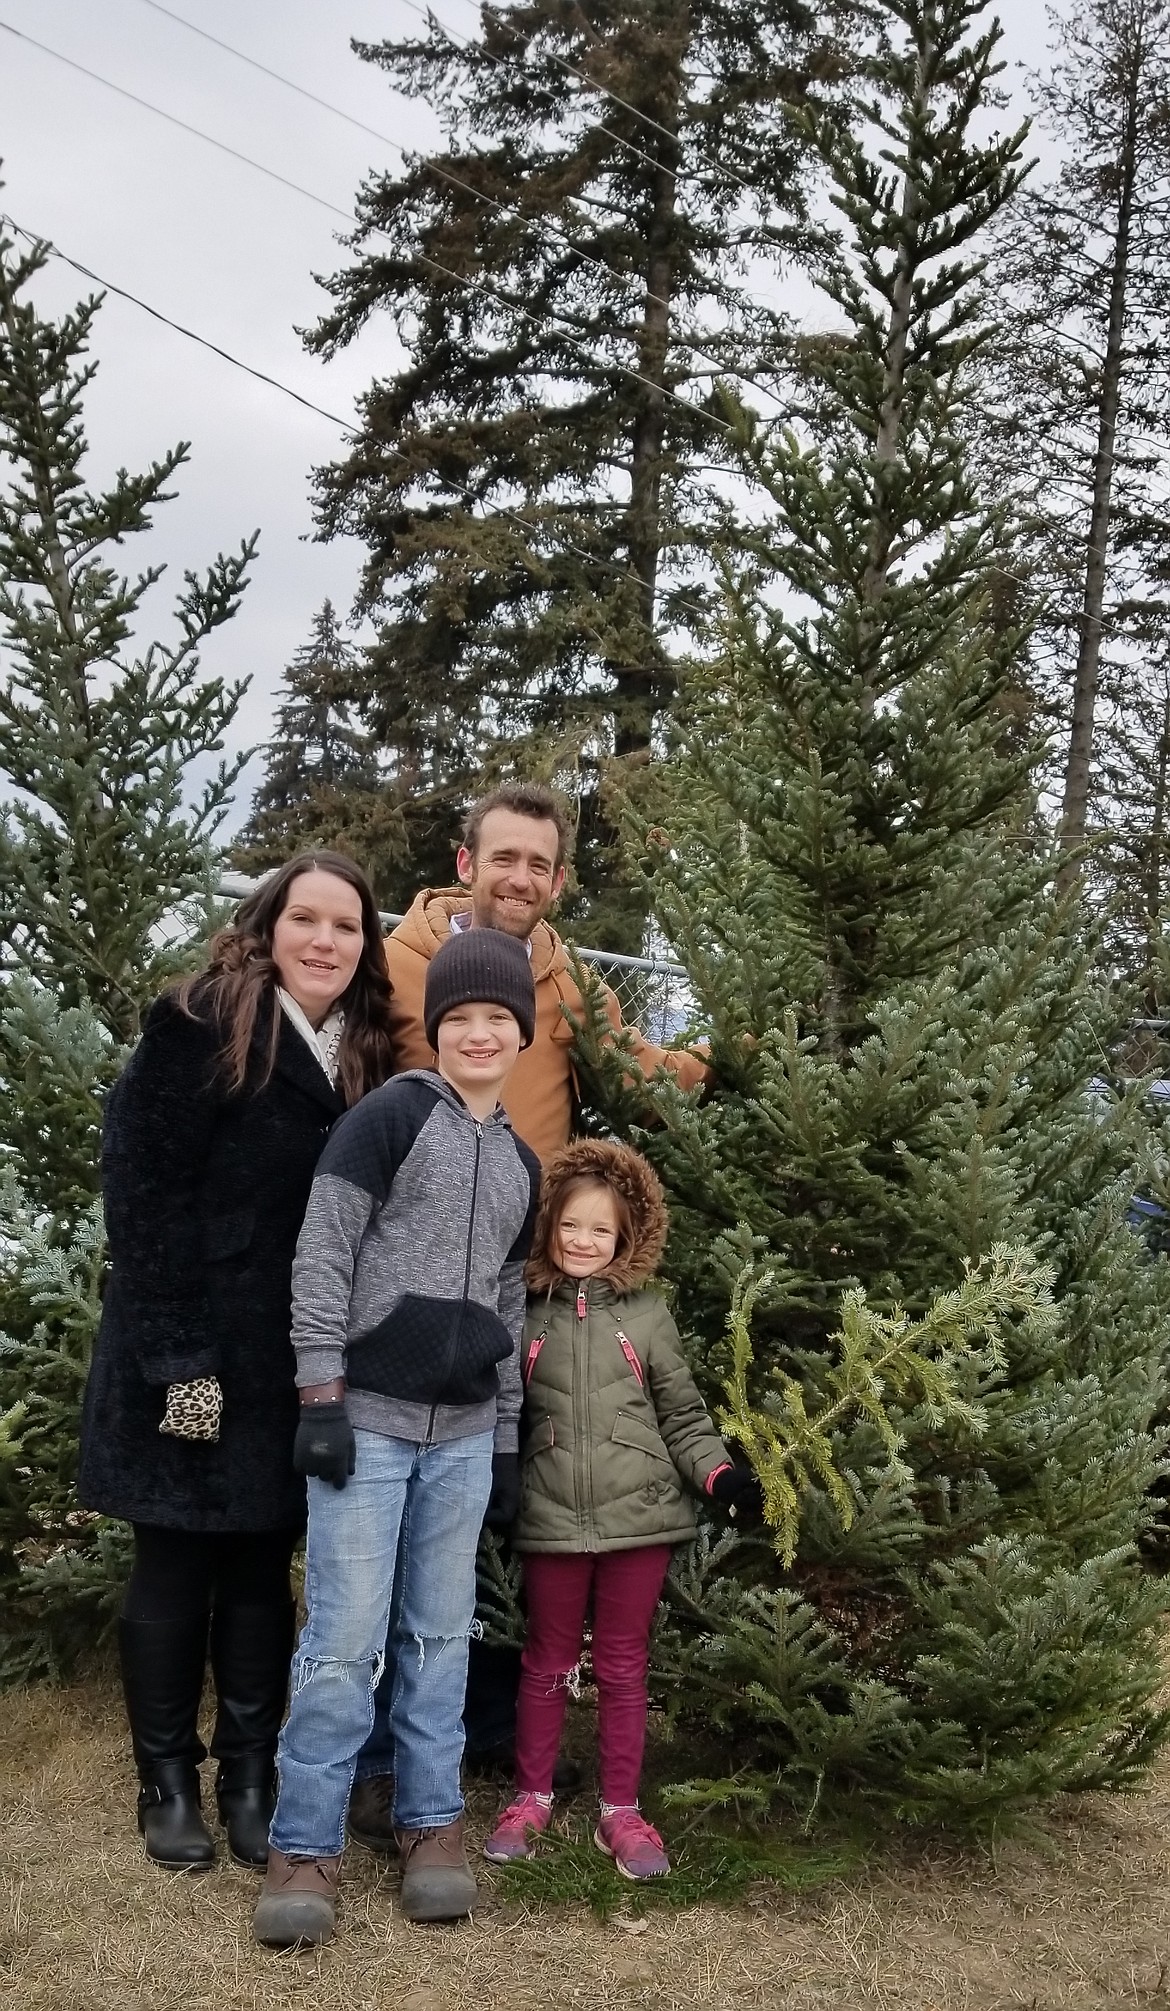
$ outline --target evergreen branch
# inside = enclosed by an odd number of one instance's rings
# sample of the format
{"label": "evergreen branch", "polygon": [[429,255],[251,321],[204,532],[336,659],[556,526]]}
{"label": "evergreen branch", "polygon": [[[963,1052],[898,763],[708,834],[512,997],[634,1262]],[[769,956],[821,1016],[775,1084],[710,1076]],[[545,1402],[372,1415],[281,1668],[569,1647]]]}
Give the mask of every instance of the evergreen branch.
{"label": "evergreen branch", "polygon": [[853,1491],[838,1464],[833,1438],[851,1416],[864,1418],[874,1429],[891,1463],[901,1462],[902,1430],[890,1406],[919,1405],[931,1430],[948,1424],[977,1437],[987,1428],[985,1408],[962,1393],[960,1369],[976,1357],[983,1373],[1002,1369],[1005,1358],[1000,1329],[1007,1321],[1052,1321],[1052,1272],[1023,1246],[996,1245],[981,1264],[965,1263],[962,1285],[938,1295],[920,1318],[914,1319],[896,1305],[890,1314],[876,1312],[859,1286],[845,1292],[837,1337],[838,1362],[825,1373],[831,1397],[810,1414],[801,1383],[778,1366],[771,1371],[768,1409],[758,1408],[748,1392],[754,1359],[750,1327],[759,1300],[772,1284],[773,1272],[745,1267],[735,1285],[727,1325],[732,1347],[732,1373],[723,1386],[728,1400],[717,1415],[722,1429],[742,1445],[764,1488],[766,1522],[775,1533],[776,1550],[787,1568],[796,1555],[803,1495],[817,1482],[825,1489],[845,1530],[851,1526],[855,1511]]}

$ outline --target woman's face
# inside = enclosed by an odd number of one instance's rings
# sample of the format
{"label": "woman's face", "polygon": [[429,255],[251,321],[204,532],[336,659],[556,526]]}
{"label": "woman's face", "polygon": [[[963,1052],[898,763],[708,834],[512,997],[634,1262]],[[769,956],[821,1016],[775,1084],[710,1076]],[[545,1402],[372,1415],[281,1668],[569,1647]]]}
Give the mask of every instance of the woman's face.
{"label": "woman's face", "polygon": [[273,928],[272,952],[281,983],[315,1026],[320,1024],[353,979],[363,951],[362,905],[358,890],[334,874],[314,868],[297,876],[289,886],[286,903]]}
{"label": "woman's face", "polygon": [[583,1279],[600,1273],[613,1261],[618,1238],[618,1221],[613,1195],[607,1186],[599,1182],[591,1182],[572,1190],[565,1203],[556,1227],[554,1257],[558,1268],[565,1276]]}

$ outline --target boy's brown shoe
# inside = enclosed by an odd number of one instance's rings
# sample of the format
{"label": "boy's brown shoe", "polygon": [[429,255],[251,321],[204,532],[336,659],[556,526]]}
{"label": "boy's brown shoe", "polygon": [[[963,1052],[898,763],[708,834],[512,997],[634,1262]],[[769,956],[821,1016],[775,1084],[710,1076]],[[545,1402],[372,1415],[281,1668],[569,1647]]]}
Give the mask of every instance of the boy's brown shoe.
{"label": "boy's brown shoe", "polygon": [[394,1775],[368,1777],[356,1783],[352,1792],[347,1819],[348,1834],[352,1840],[373,1851],[392,1853],[398,1846],[398,1834],[392,1822]]}
{"label": "boy's brown shoe", "polygon": [[429,1829],[398,1830],[397,1835],[402,1867],[401,1907],[406,1919],[423,1922],[451,1920],[468,1916],[477,1904],[478,1890],[466,1853],[463,1820],[461,1816],[449,1824]]}
{"label": "boy's brown shoe", "polygon": [[328,1857],[290,1857],[270,1847],[265,1881],[254,1914],[253,1929],[256,1940],[264,1945],[287,1948],[319,1944],[331,1938],[335,1924],[337,1888],[341,1856]]}

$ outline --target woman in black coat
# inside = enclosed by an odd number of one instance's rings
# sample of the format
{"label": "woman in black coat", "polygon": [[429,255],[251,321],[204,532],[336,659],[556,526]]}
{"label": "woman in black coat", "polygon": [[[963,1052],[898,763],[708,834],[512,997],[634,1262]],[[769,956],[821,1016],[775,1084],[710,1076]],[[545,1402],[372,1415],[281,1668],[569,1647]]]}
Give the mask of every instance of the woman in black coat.
{"label": "woman in black coat", "polygon": [[291,1266],[317,1159],[334,1119],[392,1072],[389,991],[379,918],[366,878],[344,856],[318,851],[295,859],[265,881],[212,943],[208,968],[158,999],[105,1111],[102,1176],[111,1265],[84,1406],[79,1491],[82,1504],[133,1523],[136,1555],[119,1630],[125,1696],[140,1784],[138,1815],[148,1857],[175,1868],[206,1868],[216,1853],[200,1810],[198,1712],[208,1654],[219,1705],[210,1749],[218,1761],[217,1800],[235,1859],[263,1866],[274,1795],[274,1753],[285,1702],[294,1626],[289,1564],[305,1518],[304,1484],[291,1465],[298,1410],[290,1336]]}

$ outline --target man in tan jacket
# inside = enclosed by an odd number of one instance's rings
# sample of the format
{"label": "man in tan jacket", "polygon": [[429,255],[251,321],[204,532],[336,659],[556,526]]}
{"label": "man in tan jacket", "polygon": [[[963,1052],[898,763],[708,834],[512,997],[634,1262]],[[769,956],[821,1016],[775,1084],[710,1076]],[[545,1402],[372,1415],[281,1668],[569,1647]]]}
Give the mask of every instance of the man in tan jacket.
{"label": "man in tan jacket", "polygon": [[[581,1019],[585,1005],[562,940],[546,919],[564,884],[568,826],[555,796],[540,785],[508,785],[481,799],[468,814],[456,863],[460,888],[422,891],[387,941],[387,963],[394,991],[391,1006],[397,1071],[432,1067],[435,1061],[423,1027],[423,997],[428,963],[451,932],[476,927],[500,929],[529,945],[536,1000],[535,1036],[513,1068],[501,1099],[516,1131],[542,1161],[570,1140],[575,1099],[574,1030],[562,1007]],[[474,1771],[510,1768],[519,1667],[518,1651],[472,1642],[469,1667],[466,1764]],[[349,1835],[376,1850],[393,1849],[393,1750],[388,1717],[393,1668],[389,1661],[377,1694],[374,1729],[359,1759],[349,1814]],[[698,1054],[655,1046],[630,1028],[633,1056],[646,1075],[665,1065],[686,1089],[707,1081],[711,1071]],[[615,1033],[624,1031],[619,1002],[607,988],[604,1006]],[[564,1768],[557,1784],[564,1789],[573,1770]]]}
{"label": "man in tan jacket", "polygon": [[[546,918],[565,881],[566,821],[552,792],[534,784],[500,787],[471,808],[456,863],[461,888],[421,892],[387,941],[387,960],[394,991],[391,1010],[398,1069],[430,1067],[433,1059],[422,1025],[422,999],[428,961],[454,928],[491,926],[528,943],[537,1001],[536,1036],[520,1056],[502,1098],[516,1131],[543,1161],[570,1139],[576,1086],[573,1055],[574,1031],[564,1009],[580,1020],[586,1008],[563,942]],[[695,1052],[658,1047],[630,1028],[632,1055],[647,1076],[664,1065],[685,1089],[707,1081],[710,1069]],[[605,1009],[615,1033],[623,1032],[620,1006],[612,990],[604,993]]]}

